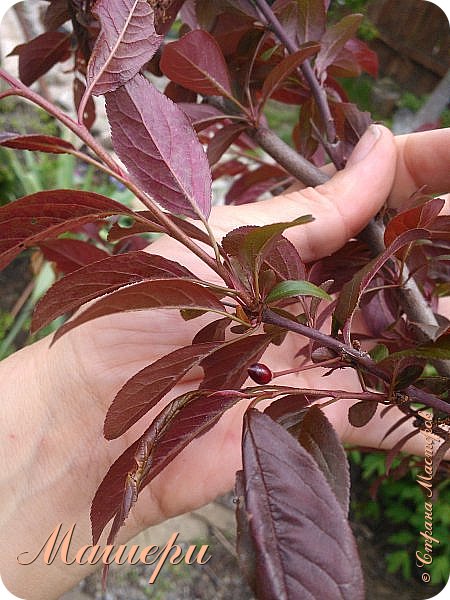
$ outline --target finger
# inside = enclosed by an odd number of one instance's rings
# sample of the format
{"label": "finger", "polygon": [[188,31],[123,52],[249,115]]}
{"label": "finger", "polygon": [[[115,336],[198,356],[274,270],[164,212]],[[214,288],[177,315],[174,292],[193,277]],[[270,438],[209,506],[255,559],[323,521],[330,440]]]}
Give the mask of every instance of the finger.
{"label": "finger", "polygon": [[[348,409],[356,403],[351,400],[342,400],[325,408],[324,413],[333,424],[343,442],[353,445],[387,451],[409,433],[416,430],[416,435],[410,438],[402,447],[401,451],[406,452],[420,456],[424,456],[425,448],[424,436],[417,428],[413,428],[411,418],[408,422],[401,423],[386,437],[388,430],[399,422],[405,415],[395,406],[382,416],[382,412],[386,407],[379,405],[375,414],[366,426],[360,427],[353,427],[347,419]],[[450,451],[445,454],[445,460],[450,460]],[[435,449],[439,446],[441,442],[436,442]]]}
{"label": "finger", "polygon": [[288,221],[305,214],[312,214],[316,221],[287,230],[286,235],[297,247],[305,261],[312,261],[332,253],[361,231],[382,206],[389,194],[395,174],[396,146],[392,134],[383,126],[371,126],[360,140],[345,169],[337,173],[327,182],[314,188],[310,187],[267,200],[248,205],[216,207],[211,216],[210,223],[219,236],[225,234],[230,228],[242,225],[262,225],[285,220]]}
{"label": "finger", "polygon": [[435,130],[399,136],[395,139],[398,151],[398,158],[393,188],[390,197],[390,204],[395,207],[400,206],[419,188],[426,185],[425,193],[432,194],[442,194],[450,191],[450,128]]}

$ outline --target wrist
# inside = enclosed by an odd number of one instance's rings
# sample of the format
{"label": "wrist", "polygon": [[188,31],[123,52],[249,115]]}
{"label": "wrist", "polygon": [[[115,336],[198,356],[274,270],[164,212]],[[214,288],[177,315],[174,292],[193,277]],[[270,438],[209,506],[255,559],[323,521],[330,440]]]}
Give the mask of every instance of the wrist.
{"label": "wrist", "polygon": [[[87,468],[89,459],[85,441],[90,434],[85,427],[81,429],[83,436],[75,433],[73,418],[77,411],[77,399],[74,392],[78,388],[82,392],[80,377],[76,374],[69,374],[69,366],[65,357],[70,355],[64,342],[50,349],[48,338],[21,350],[0,363],[0,394],[2,405],[0,460],[2,465],[0,473],[0,495],[2,499],[0,514],[0,572],[7,587],[20,597],[41,599],[56,597],[80,577],[57,559],[53,565],[43,565],[40,559],[27,566],[19,564],[17,557],[24,552],[34,557],[58,524],[63,522],[63,527],[75,523],[84,543],[89,543],[89,503],[91,499],[91,490],[85,488],[80,474]],[[80,413],[88,420],[87,412],[80,407]]]}

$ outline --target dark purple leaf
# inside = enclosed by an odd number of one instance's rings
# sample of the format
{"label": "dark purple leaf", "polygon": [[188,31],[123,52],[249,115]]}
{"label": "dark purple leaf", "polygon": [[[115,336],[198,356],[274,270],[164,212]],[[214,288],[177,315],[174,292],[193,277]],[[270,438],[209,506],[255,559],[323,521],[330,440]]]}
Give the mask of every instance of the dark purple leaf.
{"label": "dark purple leaf", "polygon": [[269,255],[272,249],[281,237],[283,231],[291,227],[311,222],[314,218],[310,215],[304,215],[290,222],[283,222],[260,226],[244,226],[236,229],[228,233],[222,240],[222,245],[225,251],[231,256],[237,256],[245,267],[258,271],[264,261]]}
{"label": "dark purple leaf", "polygon": [[[243,57],[239,52],[243,43],[245,47],[246,36],[254,36],[259,34],[254,31],[254,19],[246,16],[242,14],[238,16],[231,11],[225,12],[221,12],[211,25],[210,31],[219,45],[224,56],[231,58],[233,54],[239,59]],[[249,59],[249,49],[247,46],[244,51],[245,58]],[[223,5],[222,0],[215,0],[218,5]],[[204,3],[210,4],[208,0]]]}
{"label": "dark purple leaf", "polygon": [[299,394],[289,394],[273,402],[265,409],[264,413],[270,417],[297,438],[302,421],[311,403],[309,399],[303,394],[297,393]]}
{"label": "dark purple leaf", "polygon": [[225,333],[226,329],[231,322],[230,318],[225,317],[211,322],[197,332],[192,341],[192,344],[198,344],[207,342],[225,341]]}
{"label": "dark purple leaf", "polygon": [[240,123],[234,123],[232,124],[226,125],[219,130],[209,142],[207,152],[208,160],[211,166],[218,162],[222,156],[239,136],[247,129],[247,125]]}
{"label": "dark purple leaf", "polygon": [[19,55],[19,76],[21,80],[25,85],[29,86],[42,76],[58,62],[63,62],[69,58],[71,53],[71,36],[66,33],[55,31],[50,31],[40,35],[26,43],[16,46],[9,55]]}
{"label": "dark purple leaf", "polygon": [[316,262],[310,267],[308,280],[318,285],[326,281],[333,280],[334,282],[328,293],[334,293],[341,290],[342,286],[347,282],[365,265],[370,261],[370,254],[368,248],[358,240],[352,240],[336,252],[331,255]]}
{"label": "dark purple leaf", "polygon": [[[138,235],[144,233],[167,233],[166,229],[161,225],[152,221],[152,214],[148,211],[136,211],[132,214],[136,221],[129,227],[125,227],[117,223],[112,226],[108,234],[108,241],[115,242],[131,236]],[[191,238],[202,242],[211,246],[211,241],[208,235],[193,224],[188,221],[177,217],[171,214],[171,220]]]}
{"label": "dark purple leaf", "polygon": [[259,334],[257,335],[245,336],[237,338],[234,342],[220,348],[205,359],[201,365],[204,369],[205,377],[200,386],[201,389],[239,389],[248,377],[247,369],[252,364],[258,362],[261,357],[267,348],[271,341],[271,335]]}
{"label": "dark purple leaf", "polygon": [[32,134],[28,135],[24,135],[10,132],[2,132],[0,135],[0,146],[17,149],[24,150],[38,151],[58,154],[69,153],[75,149],[72,144],[62,139],[52,136]]}
{"label": "dark purple leaf", "polygon": [[243,471],[237,471],[236,476],[235,493],[237,529],[236,534],[236,549],[239,561],[239,565],[245,576],[251,588],[255,590],[256,584],[256,554],[250,532],[249,521],[245,503],[245,483]]}
{"label": "dark purple leaf", "polygon": [[38,245],[40,241],[55,238],[60,234],[85,223],[89,223],[113,215],[132,214],[131,210],[119,203],[96,193],[71,190],[50,190],[23,197],[0,208],[0,224],[2,235],[0,242],[0,269],[5,267],[10,261],[27,247]]}
{"label": "dark purple leaf", "polygon": [[299,122],[294,128],[292,135],[294,143],[298,151],[306,158],[310,160],[318,148],[318,142],[313,126],[314,124],[320,131],[321,127],[321,120],[317,105],[312,97],[302,104],[300,111]]}
{"label": "dark purple leaf", "polygon": [[340,504],[344,514],[348,514],[350,498],[350,481],[349,468],[345,451],[333,427],[319,407],[314,405],[306,411],[305,415],[301,422],[298,440],[314,459],[322,472]]}
{"label": "dark purple leaf", "polygon": [[433,477],[435,476],[439,468],[440,464],[445,458],[445,456],[450,447],[450,438],[446,439],[448,440],[444,440],[436,451],[433,457]]}
{"label": "dark purple leaf", "polygon": [[305,267],[295,247],[287,238],[281,237],[271,250],[269,255],[265,259],[265,264],[271,268],[280,280],[300,280],[306,278],[306,274]]}
{"label": "dark purple leaf", "polygon": [[178,13],[183,6],[186,0],[167,0],[160,2],[162,1],[153,2],[155,13],[155,26],[158,34],[164,35],[168,32],[177,16]]}
{"label": "dark purple leaf", "polygon": [[400,213],[390,220],[385,230],[384,239],[386,247],[393,243],[398,236],[406,231],[417,228],[428,228],[433,223],[445,204],[444,200],[440,198],[436,198],[430,200],[424,204],[415,207]]}
{"label": "dark purple leaf", "polygon": [[411,348],[392,353],[389,357],[390,360],[394,360],[401,357],[406,357],[410,356],[434,360],[450,360],[450,335],[443,335],[435,341],[434,341]]}
{"label": "dark purple leaf", "polygon": [[344,513],[328,483],[312,457],[294,438],[268,416],[250,408],[244,418],[243,455],[245,486],[244,497],[251,535],[256,553],[256,596],[263,600],[298,598],[334,598],[361,600],[364,596],[362,575],[354,539]]}
{"label": "dark purple leaf", "polygon": [[370,49],[365,42],[357,38],[351,38],[345,43],[344,49],[350,51],[354,59],[362,70],[366,72],[376,79],[378,76],[378,66],[379,66],[377,53]]}
{"label": "dark purple leaf", "polygon": [[324,0],[297,0],[294,4],[296,3],[298,24],[297,29],[297,38],[300,44],[311,41],[320,41],[325,31],[326,23],[326,10]]}
{"label": "dark purple leaf", "polygon": [[144,434],[118,458],[109,470],[96,492],[91,509],[91,520],[94,545],[97,542],[103,530],[112,517],[119,515],[115,528],[116,532],[123,522],[121,514],[127,515],[129,510],[123,510],[124,493],[127,489],[130,478],[135,482],[135,488],[138,493],[178,455],[193,440],[204,434],[216,424],[224,412],[246,395],[236,391],[211,392],[206,390],[202,392],[190,392],[171,401],[159,414]]}
{"label": "dark purple leaf", "polygon": [[[361,312],[364,317],[364,321],[369,330],[374,337],[380,337],[384,331],[396,321],[399,315],[399,311],[398,302],[395,293],[390,289],[381,289],[373,293],[367,293],[360,301]],[[382,277],[375,277],[372,281],[372,287],[383,286],[385,283]]]}
{"label": "dark purple leaf", "polygon": [[386,474],[390,473],[390,469],[395,458],[399,453],[407,441],[419,433],[419,429],[414,429],[403,436],[387,453],[385,459],[385,464]]}
{"label": "dark purple leaf", "polygon": [[272,6],[280,21],[286,34],[292,43],[299,44],[309,41],[313,41],[317,42],[321,40],[326,26],[326,19],[327,3],[322,0],[275,0]]}
{"label": "dark purple leaf", "polygon": [[164,279],[149,281],[144,281],[122,288],[102,297],[76,317],[61,327],[54,336],[54,341],[75,327],[94,319],[104,316],[126,311],[154,309],[188,309],[202,311],[211,310],[215,312],[224,313],[225,309],[214,294],[199,285],[189,281]]}
{"label": "dark purple leaf", "polygon": [[197,344],[177,349],[146,367],[130,378],[117,394],[107,413],[104,425],[104,434],[107,440],[119,437],[160,401],[192,368],[199,365],[204,358],[213,352],[218,346],[220,342]]}
{"label": "dark purple leaf", "polygon": [[[422,374],[425,366],[425,360],[419,360],[414,357],[409,358],[405,358],[399,361],[400,364],[396,370],[395,383],[395,390],[401,390],[406,388],[416,382]],[[383,366],[381,362],[379,366]]]}
{"label": "dark purple leaf", "polygon": [[400,249],[404,246],[420,239],[426,239],[430,237],[430,233],[422,229],[414,229],[403,233],[381,254],[364,267],[348,282],[343,286],[334,314],[334,318],[339,327],[348,326],[350,325],[355,311],[363,294],[372,280],[386,262]]}
{"label": "dark purple leaf", "polygon": [[211,177],[206,155],[185,113],[141,75],[137,75],[124,86],[114,92],[106,94],[106,106],[115,150],[131,174],[141,184],[142,188],[158,201],[162,206],[176,213],[195,218],[208,217],[211,204]]}
{"label": "dark purple leaf", "polygon": [[318,52],[320,48],[319,44],[312,42],[308,42],[296,52],[285,57],[269,74],[265,80],[262,89],[262,97],[261,102],[263,106],[266,102],[290,75],[306,60]]}
{"label": "dark purple leaf", "polygon": [[116,290],[126,285],[154,279],[160,280],[168,278],[189,278],[196,279],[194,275],[183,266],[166,258],[139,251],[107,257],[94,264],[90,264],[65,277],[54,284],[36,306],[33,317],[32,328],[34,332],[47,325],[57,317],[61,315],[75,310],[87,302]]}
{"label": "dark purple leaf", "polygon": [[287,173],[277,165],[273,165],[265,164],[251,171],[247,171],[235,181],[228,191],[225,198],[227,204],[237,204],[237,205],[254,201],[263,193],[274,186],[277,181],[286,180]]}
{"label": "dark purple leaf", "polygon": [[290,222],[281,222],[258,227],[248,232],[243,241],[241,250],[239,254],[244,259],[247,264],[259,269],[274,247],[281,238],[284,231],[289,228],[308,223],[314,220],[311,215],[304,215]]}
{"label": "dark purple leaf", "polygon": [[208,104],[200,104],[192,102],[180,102],[178,105],[186,114],[194,127],[197,127],[198,123],[207,122],[209,126],[227,118],[225,114],[215,107]]}
{"label": "dark purple leaf", "polygon": [[372,119],[370,113],[366,111],[361,111],[355,104],[347,102],[339,102],[332,105],[337,134],[341,140],[345,141],[348,147],[344,152],[344,159],[347,160],[348,156],[353,148],[365,132],[368,126],[372,123]]}
{"label": "dark purple leaf", "polygon": [[45,259],[54,263],[58,271],[68,274],[87,265],[109,257],[108,253],[90,243],[75,239],[67,238],[58,238],[60,239],[48,240],[39,243],[39,247],[43,254]]}
{"label": "dark purple leaf", "polygon": [[181,86],[171,81],[170,81],[164,90],[164,94],[170,99],[177,104],[184,103],[186,104],[195,103],[197,99],[197,95],[196,93]]}
{"label": "dark purple leaf", "polygon": [[224,412],[241,400],[247,398],[246,394],[234,390],[208,391],[196,391],[191,400],[180,408],[175,419],[168,419],[168,423],[161,435],[159,434],[154,448],[154,452],[148,465],[149,468],[145,475],[140,489],[146,485],[160,472],[194,439],[198,438],[212,428],[218,421]]}
{"label": "dark purple leaf", "polygon": [[[83,122],[87,129],[90,129],[95,121],[96,115],[96,111],[94,101],[92,97],[93,96],[89,96],[84,109],[83,114]],[[77,111],[78,111],[80,104],[86,90],[85,84],[79,78],[75,76],[73,80],[73,90],[74,104]]]}
{"label": "dark purple leaf", "polygon": [[433,240],[450,241],[450,215],[439,215],[434,221],[432,227],[428,227],[431,231],[431,235]]}
{"label": "dark purple leaf", "polygon": [[125,495],[131,484],[128,473],[132,473],[136,466],[135,455],[139,445],[140,439],[138,439],[113,463],[97,490],[91,506],[90,518],[91,520],[93,544],[97,543],[103,530],[107,524],[114,516],[122,511],[123,517],[122,523],[118,525],[120,527],[126,517],[125,512],[122,508],[125,499]]}
{"label": "dark purple leaf", "polygon": [[327,29],[321,40],[321,48],[315,62],[315,68],[319,76],[323,79],[327,68],[333,63],[348,40],[355,35],[363,18],[363,15],[357,14],[351,14],[346,16],[337,23]]}
{"label": "dark purple leaf", "polygon": [[70,19],[70,13],[68,4],[68,0],[51,0],[45,12],[43,19],[43,24],[46,31],[53,31],[58,29],[66,22]]}
{"label": "dark purple leaf", "polygon": [[358,402],[354,404],[349,408],[348,415],[349,421],[352,426],[357,427],[362,427],[369,423],[372,418],[375,414],[377,410],[377,403],[373,401],[368,400],[364,400]]}
{"label": "dark purple leaf", "polygon": [[113,3],[109,0],[97,0],[93,8],[93,12],[99,19],[101,26],[101,30],[98,36],[87,67],[87,85],[91,93],[98,95],[113,91],[134,77],[152,57],[158,49],[163,38],[156,33],[154,26],[154,13],[148,2],[144,0],[117,0]]}
{"label": "dark purple leaf", "polygon": [[[409,420],[413,418],[413,415],[409,414],[405,414],[407,415],[404,415],[399,419],[385,432],[381,441],[382,442],[401,426]],[[381,413],[380,416],[381,418]]]}
{"label": "dark purple leaf", "polygon": [[232,96],[230,80],[227,66],[221,50],[213,36],[204,30],[195,30],[185,35],[179,40],[166,45],[163,52],[160,67],[163,73],[171,80],[186,88],[204,95]]}

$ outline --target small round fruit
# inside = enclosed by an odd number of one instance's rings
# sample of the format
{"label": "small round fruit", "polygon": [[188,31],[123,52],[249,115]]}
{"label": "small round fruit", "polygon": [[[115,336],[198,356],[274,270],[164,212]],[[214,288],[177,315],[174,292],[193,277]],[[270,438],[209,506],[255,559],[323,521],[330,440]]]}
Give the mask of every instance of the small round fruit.
{"label": "small round fruit", "polygon": [[254,363],[248,367],[248,374],[251,379],[257,383],[262,385],[267,384],[272,380],[272,373],[270,369],[265,365],[261,363]]}

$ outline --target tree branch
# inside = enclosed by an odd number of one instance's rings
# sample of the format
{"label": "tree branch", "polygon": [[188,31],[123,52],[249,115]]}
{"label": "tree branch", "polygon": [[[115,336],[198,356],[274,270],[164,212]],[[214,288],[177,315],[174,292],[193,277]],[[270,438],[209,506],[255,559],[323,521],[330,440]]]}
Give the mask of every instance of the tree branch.
{"label": "tree branch", "polygon": [[329,177],[282,140],[271,130],[261,126],[259,126],[255,131],[253,135],[254,139],[261,147],[265,151],[280,165],[290,174],[307,185],[314,187],[327,181]]}
{"label": "tree branch", "polygon": [[[316,102],[323,119],[329,144],[327,146],[327,150],[331,152],[330,156],[334,162],[332,154],[333,149],[330,145],[336,143],[336,131],[334,121],[328,103],[325,89],[319,84],[309,61],[307,60],[300,65],[300,69],[308,84],[310,86],[311,92]],[[280,41],[284,44],[286,48],[291,54],[296,52],[298,48],[296,44],[292,42],[286,34],[281,24],[274,13],[271,8],[265,0],[254,0],[257,7],[260,13],[264,18],[266,25],[271,28]]]}
{"label": "tree branch", "polygon": [[[386,383],[390,383],[390,376],[375,363],[369,356],[322,332],[282,316],[273,311],[269,308],[265,308],[262,313],[262,321],[299,334],[316,341],[335,352],[339,355],[350,359],[367,372],[377,377]],[[450,415],[450,408],[449,404],[433,395],[428,393],[413,386],[409,386],[405,390],[412,402],[419,402]]]}
{"label": "tree branch", "polygon": [[[330,179],[318,169],[312,169],[307,165],[308,161],[299,155],[273,133],[262,130],[257,132],[254,136],[262,148],[289,172],[307,185],[314,186],[319,185]],[[439,325],[431,308],[426,301],[405,264],[401,273],[402,286],[398,290],[398,294],[402,308],[410,321],[419,324],[430,325],[437,328]],[[335,143],[336,139],[336,133],[325,90],[320,85],[309,62],[305,61],[300,68],[308,83],[321,115],[327,129],[328,142]],[[266,0],[254,0],[259,12],[263,17],[266,23],[272,30],[290,53],[294,53],[298,48],[288,37],[279,21]],[[368,245],[374,255],[379,254],[385,250],[384,241],[384,227],[373,219],[359,235],[359,239]],[[434,361],[437,367],[443,375],[450,377],[450,361]],[[338,169],[344,167],[333,156],[333,147],[328,143],[324,146]],[[431,341],[431,337],[424,333],[423,338]]]}

